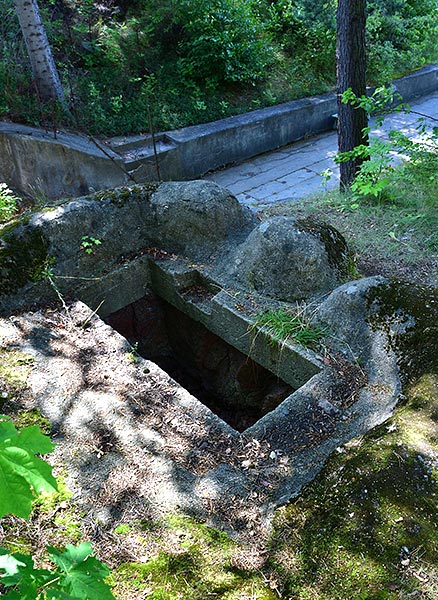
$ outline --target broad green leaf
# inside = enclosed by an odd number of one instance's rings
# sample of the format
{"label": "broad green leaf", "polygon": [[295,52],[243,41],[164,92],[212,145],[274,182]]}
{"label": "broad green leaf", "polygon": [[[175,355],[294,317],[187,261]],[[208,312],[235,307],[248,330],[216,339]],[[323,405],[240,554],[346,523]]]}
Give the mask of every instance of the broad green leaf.
{"label": "broad green leaf", "polygon": [[19,571],[19,566],[25,566],[26,563],[19,559],[2,548],[0,548],[0,577],[9,576],[15,576]]}
{"label": "broad green leaf", "polygon": [[60,589],[48,589],[44,595],[44,599],[49,600],[78,600],[78,596],[73,596],[65,592]]}
{"label": "broad green leaf", "polygon": [[18,435],[18,439],[15,440],[18,446],[19,447],[34,453],[46,454],[52,452],[55,446],[50,440],[50,438],[42,433],[38,426],[28,426],[30,427],[23,428]]}
{"label": "broad green leaf", "polygon": [[95,598],[101,600],[115,600],[108,585],[103,581],[110,573],[109,568],[91,555],[92,551],[90,543],[81,543],[76,547],[68,544],[64,552],[62,552],[52,547],[48,547],[48,551],[52,559],[60,568],[64,572],[61,589],[66,592],[70,593],[79,600],[87,600],[91,598]]}
{"label": "broad green leaf", "polygon": [[0,421],[0,517],[10,514],[25,518],[29,517],[31,510],[31,504],[36,494],[45,491],[57,491],[56,481],[52,474],[52,467],[36,456],[36,453],[49,452],[54,448],[48,437],[42,434],[37,427],[29,427],[24,429],[22,433],[18,432],[10,421]]}
{"label": "broad green leaf", "polygon": [[0,443],[12,437],[15,437],[18,433],[15,427],[10,418],[4,415],[0,415]]}
{"label": "broad green leaf", "polygon": [[72,595],[65,592],[60,589],[50,589],[50,588],[45,592],[44,597],[44,599],[49,600],[78,600],[77,596],[72,596]]}
{"label": "broad green leaf", "polygon": [[34,600],[40,597],[40,590],[44,588],[50,589],[52,583],[56,585],[59,581],[59,572],[35,568],[33,560],[31,556],[18,553],[10,554],[0,548],[0,570],[4,570],[4,574],[0,575],[0,581],[6,587],[14,587],[4,598],[18,598],[21,600]]}

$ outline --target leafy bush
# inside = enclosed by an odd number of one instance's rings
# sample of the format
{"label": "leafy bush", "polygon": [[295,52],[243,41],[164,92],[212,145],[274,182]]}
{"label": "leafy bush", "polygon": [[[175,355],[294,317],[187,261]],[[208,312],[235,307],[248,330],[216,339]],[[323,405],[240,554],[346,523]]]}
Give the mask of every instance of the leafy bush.
{"label": "leafy bush", "polygon": [[[89,543],[81,543],[76,547],[68,544],[64,552],[52,547],[47,548],[49,560],[56,565],[54,569],[36,568],[31,556],[19,553],[12,553],[0,548],[0,582],[6,588],[12,588],[9,592],[1,596],[7,600],[50,600],[56,598],[75,600],[87,600],[94,597],[103,600],[115,599],[104,580],[110,573],[109,569],[94,557]],[[53,492],[57,490],[57,483],[52,474],[52,468],[36,455],[50,453],[54,447],[47,435],[42,434],[37,426],[24,427],[20,433],[7,417],[0,416],[0,517],[10,513],[27,519],[31,513],[32,501],[41,492]]]}
{"label": "leafy bush", "polygon": [[416,67],[422,66],[427,62],[436,60],[438,53],[438,37],[437,4],[436,0],[372,0],[368,0],[368,15],[367,22],[368,44],[368,77],[374,81],[385,81],[402,74]]}
{"label": "leafy bush", "polygon": [[6,183],[0,183],[0,223],[1,223],[7,220],[13,215],[17,208],[18,199],[8,187]]}
{"label": "leafy bush", "polygon": [[185,77],[192,79],[200,79],[214,84],[222,82],[244,82],[253,81],[262,77],[266,66],[272,59],[272,48],[268,44],[267,33],[250,3],[244,3],[237,0],[181,0],[174,15],[174,24],[180,27],[181,35],[177,45],[180,56],[178,63]]}

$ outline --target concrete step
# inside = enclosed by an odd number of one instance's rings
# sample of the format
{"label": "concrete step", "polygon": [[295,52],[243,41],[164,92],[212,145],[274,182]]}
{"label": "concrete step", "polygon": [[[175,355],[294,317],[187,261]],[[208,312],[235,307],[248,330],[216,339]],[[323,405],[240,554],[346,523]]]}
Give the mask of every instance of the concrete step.
{"label": "concrete step", "polygon": [[145,163],[149,163],[155,159],[155,151],[160,158],[162,156],[177,147],[176,145],[166,134],[158,134],[155,138],[155,149],[154,151],[154,141],[151,135],[142,135],[126,137],[122,136],[105,141],[107,145],[122,158],[126,169],[130,172],[135,170]]}
{"label": "concrete step", "polygon": [[[153,138],[151,134],[140,134],[142,135],[128,136],[121,136],[110,138],[105,141],[106,145],[110,147],[113,151],[119,154],[124,154],[132,150],[150,146],[153,147]],[[155,134],[155,142],[158,147],[161,144],[172,144],[173,142],[166,134],[162,133]]]}

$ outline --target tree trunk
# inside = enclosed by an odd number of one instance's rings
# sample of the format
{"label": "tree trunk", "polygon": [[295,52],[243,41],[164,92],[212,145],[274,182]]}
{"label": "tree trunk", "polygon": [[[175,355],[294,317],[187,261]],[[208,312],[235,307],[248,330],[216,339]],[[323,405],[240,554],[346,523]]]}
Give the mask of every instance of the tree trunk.
{"label": "tree trunk", "polygon": [[[365,42],[366,12],[366,0],[338,0],[337,17],[337,83],[338,105],[338,144],[339,152],[346,152],[361,144],[368,144],[368,135],[363,133],[363,129],[367,127],[368,121],[366,111],[361,108],[354,107],[350,104],[342,104],[341,96],[349,87],[358,97],[366,94],[366,65]],[[349,187],[363,161],[358,159],[345,162],[340,164],[340,174],[341,190]]]}
{"label": "tree trunk", "polygon": [[37,0],[14,0],[16,11],[26,46],[31,65],[33,76],[41,100],[57,99],[65,106],[65,99],[63,91],[52,55],[50,47],[40,13]]}

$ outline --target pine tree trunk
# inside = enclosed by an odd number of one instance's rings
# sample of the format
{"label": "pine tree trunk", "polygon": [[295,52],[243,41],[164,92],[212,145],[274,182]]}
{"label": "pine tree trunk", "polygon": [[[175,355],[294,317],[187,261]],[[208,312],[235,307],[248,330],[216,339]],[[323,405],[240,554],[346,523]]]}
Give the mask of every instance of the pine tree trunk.
{"label": "pine tree trunk", "polygon": [[[338,0],[337,17],[337,83],[338,105],[338,144],[339,152],[346,152],[361,144],[368,144],[368,136],[363,134],[363,130],[368,124],[367,114],[364,110],[341,102],[341,94],[349,88],[358,96],[366,94],[366,66],[365,43],[366,11],[366,0]],[[340,172],[341,190],[349,187],[353,181],[362,162],[361,160],[351,160],[340,164]]]}
{"label": "pine tree trunk", "polygon": [[14,0],[16,11],[27,49],[31,65],[33,76],[40,97],[43,101],[52,98],[58,100],[65,106],[65,99],[63,91],[52,55],[50,47],[40,13],[37,0]]}

